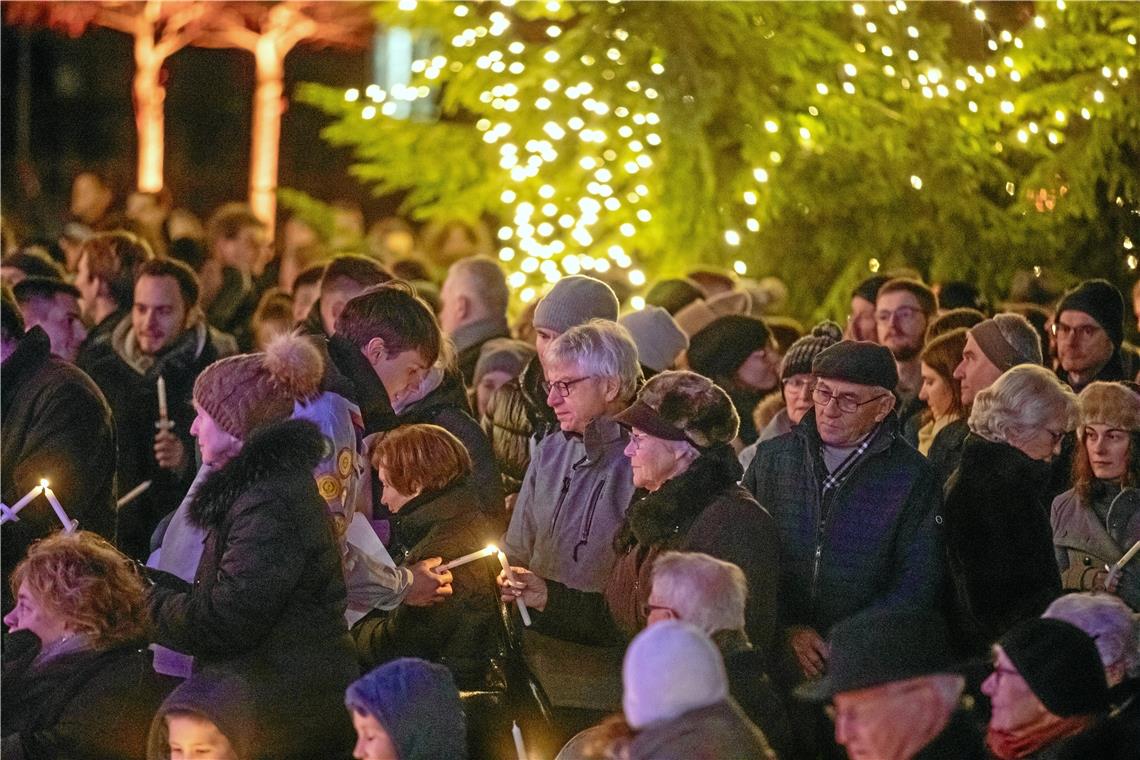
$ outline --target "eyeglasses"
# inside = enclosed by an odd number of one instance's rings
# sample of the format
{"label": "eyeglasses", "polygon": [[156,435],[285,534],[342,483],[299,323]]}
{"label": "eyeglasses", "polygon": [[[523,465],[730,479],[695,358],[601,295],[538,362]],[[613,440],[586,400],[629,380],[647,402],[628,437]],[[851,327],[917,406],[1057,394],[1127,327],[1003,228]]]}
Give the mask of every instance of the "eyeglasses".
{"label": "eyeglasses", "polygon": [[835,395],[828,390],[817,386],[814,390],[812,396],[814,402],[822,408],[826,408],[832,400],[836,401],[837,406],[842,413],[848,414],[855,413],[860,407],[885,398],[887,394],[881,394],[865,401],[859,402],[856,397],[848,395]]}
{"label": "eyeglasses", "polygon": [[546,395],[550,394],[551,389],[555,389],[562,398],[568,398],[574,385],[595,376],[584,376],[579,378],[568,380],[551,382],[541,381],[540,386]]}
{"label": "eyeglasses", "polygon": [[1074,336],[1082,340],[1087,340],[1091,338],[1103,329],[1097,324],[1072,325],[1068,325],[1061,322],[1054,322],[1051,327],[1053,335],[1060,338],[1069,338]]}
{"label": "eyeglasses", "polygon": [[640,434],[630,433],[630,443],[632,444],[634,452],[635,451],[639,450],[643,442],[651,436],[644,434]]}
{"label": "eyeglasses", "polygon": [[875,320],[880,323],[890,323],[895,317],[903,322],[908,322],[916,316],[920,314],[925,314],[922,310],[914,307],[904,306],[894,310],[880,310],[875,313]]}

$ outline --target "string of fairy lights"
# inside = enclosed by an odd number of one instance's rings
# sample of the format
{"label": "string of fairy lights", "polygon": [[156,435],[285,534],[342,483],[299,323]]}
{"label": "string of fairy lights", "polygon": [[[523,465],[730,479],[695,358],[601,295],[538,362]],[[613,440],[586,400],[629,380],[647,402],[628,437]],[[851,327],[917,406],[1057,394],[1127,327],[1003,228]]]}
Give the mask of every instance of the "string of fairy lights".
{"label": "string of fairy lights", "polygon": [[[362,120],[395,116],[407,105],[433,96],[433,83],[473,65],[486,85],[477,97],[483,109],[474,125],[485,143],[497,150],[500,175],[498,257],[508,271],[508,282],[523,303],[534,301],[544,287],[569,274],[621,271],[635,289],[646,284],[646,275],[635,263],[638,245],[654,215],[656,156],[664,140],[659,91],[669,63],[633,48],[630,32],[617,26],[606,31],[607,38],[598,55],[561,46],[569,29],[559,0],[543,3],[551,18],[539,40],[520,34],[511,10],[516,0],[501,0],[489,14],[463,2],[447,6],[461,28],[431,56],[411,63],[416,82],[383,90],[377,85],[345,91],[345,101],[359,105]],[[992,28],[984,9],[971,0],[961,2],[986,35],[990,60],[952,73],[923,54],[923,34],[907,0],[852,2],[849,9],[865,32],[853,41],[853,59],[840,65],[832,81],[820,81],[798,127],[775,116],[762,120],[763,133],[774,141],[765,165],[743,170],[738,218],[722,230],[727,250],[740,249],[747,235],[759,232],[766,187],[777,179],[788,137],[806,147],[813,145],[812,121],[821,119],[830,98],[857,96],[866,77],[877,77],[876,89],[898,84],[897,97],[920,97],[963,109],[963,118],[988,118],[1009,132],[993,142],[993,151],[1003,153],[1007,140],[1031,150],[1062,146],[1072,119],[1092,120],[1131,74],[1127,65],[1105,66],[1075,113],[1020,104],[1013,95],[1000,96],[1026,79],[1022,35],[1043,34],[1064,22],[1066,0],[1040,6],[1035,17],[1018,33]],[[900,180],[909,191],[922,192],[925,183],[920,169]],[[529,70],[538,52],[548,75],[539,82]],[[1131,239],[1122,241],[1129,268],[1138,267]],[[418,8],[417,0],[399,0],[398,9],[409,14]],[[738,256],[732,267],[740,276],[748,273],[747,263]],[[1134,33],[1121,35],[1134,52],[1137,42]],[[630,305],[642,309],[645,300],[634,295]],[[1018,191],[1011,179],[1004,188],[1012,196]]]}

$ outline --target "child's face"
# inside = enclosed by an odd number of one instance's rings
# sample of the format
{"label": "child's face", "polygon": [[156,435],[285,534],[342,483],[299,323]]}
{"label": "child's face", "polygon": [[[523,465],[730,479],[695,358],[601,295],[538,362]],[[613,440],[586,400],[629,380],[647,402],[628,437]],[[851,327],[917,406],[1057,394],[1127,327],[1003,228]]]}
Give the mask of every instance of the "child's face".
{"label": "child's face", "polygon": [[358,737],[352,756],[358,760],[399,760],[395,747],[383,726],[371,715],[365,715],[352,709],[352,719]]}
{"label": "child's face", "polygon": [[166,717],[169,739],[170,759],[176,760],[239,760],[228,739],[212,722],[204,718],[188,715],[175,715]]}

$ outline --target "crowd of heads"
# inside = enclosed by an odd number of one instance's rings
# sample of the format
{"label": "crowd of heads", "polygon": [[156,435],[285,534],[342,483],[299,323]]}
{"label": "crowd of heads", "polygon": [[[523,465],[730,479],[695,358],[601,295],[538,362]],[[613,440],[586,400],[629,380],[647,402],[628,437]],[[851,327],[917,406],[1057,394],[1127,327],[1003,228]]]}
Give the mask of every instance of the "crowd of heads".
{"label": "crowd of heads", "polygon": [[[240,530],[203,506],[258,496],[292,503],[316,493],[335,518],[327,535],[300,537],[307,547],[328,545],[341,562],[320,599],[356,648],[344,706],[358,737],[352,756],[377,760],[477,755],[510,731],[478,701],[468,666],[447,654],[469,624],[486,636],[481,676],[506,655],[545,645],[518,632],[519,617],[485,613],[495,604],[532,610],[543,634],[590,647],[617,646],[623,663],[606,673],[620,688],[620,714],[571,740],[558,757],[657,758],[685,726],[716,756],[911,758],[936,741],[959,742],[960,757],[1016,758],[1070,740],[1113,742],[1136,719],[1140,561],[1125,553],[1140,540],[1140,354],[1126,339],[1124,295],[1106,279],[1074,282],[1071,288],[984,295],[968,282],[927,283],[912,270],[869,277],[850,290],[849,309],[809,328],[785,313],[789,288],[775,278],[747,280],[709,269],[651,283],[636,310],[627,284],[586,275],[565,276],[529,305],[516,303],[482,225],[455,221],[416,227],[392,217],[366,228],[360,209],[339,202],[330,230],[293,215],[273,231],[244,204],[226,204],[203,220],[175,205],[169,193],[132,193],[121,207],[105,179],[85,172],[75,179],[69,216],[54,239],[4,251],[3,340],[4,373],[22,382],[44,366],[100,398],[116,473],[106,497],[122,497],[142,479],[149,512],[117,511],[118,537],[82,530],[28,532],[5,570],[5,625],[37,639],[22,679],[59,657],[171,644],[211,605],[244,609],[243,597],[204,597],[196,567],[212,568],[205,585],[226,583],[225,562],[277,549],[233,537]],[[190,653],[211,664],[151,705],[144,738],[151,757],[255,758],[277,729],[258,717],[267,699],[256,677],[230,667],[227,653]],[[118,541],[130,521],[169,560],[180,541],[209,548],[180,582],[139,568],[146,556]],[[977,580],[970,573],[1002,562],[985,543],[1003,532],[1048,569]],[[432,547],[487,546],[492,566],[502,546],[503,573],[450,569]],[[310,436],[300,418],[331,397],[343,435]],[[985,608],[988,594],[1020,582],[1034,601],[1004,617]],[[5,450],[32,449],[25,431],[43,420],[9,417],[6,387]],[[314,478],[281,491],[281,466]],[[393,553],[386,564],[360,552],[383,539]],[[5,475],[5,510],[28,486]],[[253,461],[277,436],[296,446]],[[431,633],[448,640],[441,649],[416,644]],[[288,579],[304,590],[320,569]],[[1008,504],[1010,494],[1026,495],[1023,513]],[[490,472],[492,498],[474,488]],[[1006,502],[983,504],[990,485]],[[528,739],[544,741],[527,715]]]}

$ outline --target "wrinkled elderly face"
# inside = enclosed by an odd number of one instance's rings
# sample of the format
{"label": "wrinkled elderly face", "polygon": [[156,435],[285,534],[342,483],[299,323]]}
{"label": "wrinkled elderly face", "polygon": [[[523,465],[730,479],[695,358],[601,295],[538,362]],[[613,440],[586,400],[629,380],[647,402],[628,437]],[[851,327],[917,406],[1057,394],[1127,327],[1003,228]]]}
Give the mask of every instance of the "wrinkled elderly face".
{"label": "wrinkled elderly face", "polygon": [[695,455],[695,451],[687,442],[669,441],[649,434],[635,427],[630,430],[630,440],[623,453],[630,461],[635,487],[655,491],[686,468]]}
{"label": "wrinkled elderly face", "polygon": [[1097,371],[1107,363],[1114,353],[1115,349],[1106,331],[1089,315],[1083,312],[1070,309],[1063,312],[1058,316],[1054,326],[1058,358],[1065,372],[1092,373]]}
{"label": "wrinkled elderly face", "polygon": [[991,698],[992,711],[989,725],[991,729],[1010,731],[1029,724],[1043,716],[1048,711],[1032,691],[1029,686],[1000,646],[995,646],[994,670],[982,684],[982,692]]}
{"label": "wrinkled elderly face", "polygon": [[42,645],[48,645],[58,640],[69,630],[66,621],[48,606],[44,605],[40,598],[33,592],[25,580],[18,589],[16,605],[3,619],[11,634],[21,630],[28,630],[38,637]]}
{"label": "wrinkled elderly face", "polygon": [[893,408],[893,396],[886,389],[830,378],[820,378],[817,382],[813,397],[815,410],[817,431],[825,444],[838,447],[856,446]]}
{"label": "wrinkled elderly face", "polygon": [[990,386],[1001,376],[1002,371],[991,362],[971,335],[967,333],[965,346],[963,350],[962,359],[955,369],[953,374],[960,382],[962,405],[967,406],[972,404],[976,395]]}
{"label": "wrinkled elderly face", "polygon": [[1009,443],[1032,459],[1048,462],[1061,453],[1062,443],[1066,431],[1054,421],[1048,421],[1038,426],[1014,431],[1009,434]]}
{"label": "wrinkled elderly face", "polygon": [[[576,362],[565,363],[548,360],[544,365],[545,382],[550,386],[546,398],[548,405],[553,409],[563,431],[583,434],[590,422],[605,412],[608,403],[616,393],[616,388],[610,395],[610,385],[617,385],[614,379],[587,375]],[[562,395],[564,389],[567,395]]]}
{"label": "wrinkled elderly face", "polygon": [[933,712],[935,703],[930,698],[926,677],[888,683],[863,689],[836,694],[833,700],[836,743],[844,746],[850,760],[893,760],[914,755],[912,735],[915,726],[929,723],[935,717],[925,713]]}
{"label": "wrinkled elderly face", "polygon": [[806,413],[813,407],[812,392],[815,385],[815,377],[809,373],[802,373],[783,379],[783,393],[786,404],[788,418],[792,425],[798,424]]}

